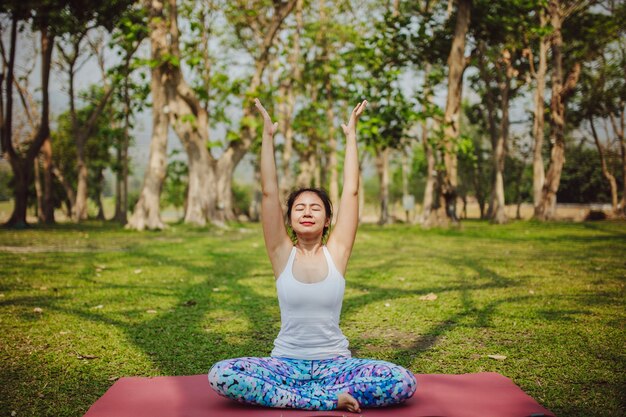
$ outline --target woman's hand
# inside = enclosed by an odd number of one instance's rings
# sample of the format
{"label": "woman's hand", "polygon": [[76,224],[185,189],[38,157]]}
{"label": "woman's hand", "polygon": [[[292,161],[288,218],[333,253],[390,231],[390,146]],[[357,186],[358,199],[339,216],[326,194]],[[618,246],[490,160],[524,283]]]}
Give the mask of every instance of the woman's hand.
{"label": "woman's hand", "polygon": [[343,130],[345,135],[347,136],[351,134],[356,135],[356,125],[357,121],[360,116],[364,111],[368,103],[367,100],[364,100],[356,106],[353,110],[350,117],[349,121],[347,125],[343,124],[341,126]]}
{"label": "woman's hand", "polygon": [[263,135],[267,134],[273,136],[277,130],[278,126],[278,122],[272,123],[271,119],[268,113],[261,103],[259,99],[255,97],[255,105],[259,111],[262,115],[264,120],[264,126]]}

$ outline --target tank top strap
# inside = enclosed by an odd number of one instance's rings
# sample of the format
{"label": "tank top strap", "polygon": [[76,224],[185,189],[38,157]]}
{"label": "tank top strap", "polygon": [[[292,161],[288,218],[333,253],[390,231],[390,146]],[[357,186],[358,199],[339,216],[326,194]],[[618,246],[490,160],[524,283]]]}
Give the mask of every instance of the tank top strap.
{"label": "tank top strap", "polygon": [[331,268],[338,272],[338,270],[335,265],[330,254],[325,244],[323,247],[323,252],[325,256],[329,270],[329,274]]}
{"label": "tank top strap", "polygon": [[282,271],[278,276],[277,279],[277,283],[280,278],[284,275],[292,275],[292,270],[293,264],[295,257],[296,252],[296,248],[297,247],[293,246],[287,261]]}
{"label": "tank top strap", "polygon": [[287,270],[290,274],[292,270],[292,269],[296,254],[296,246],[292,246],[292,249],[290,253],[286,267],[286,272]]}

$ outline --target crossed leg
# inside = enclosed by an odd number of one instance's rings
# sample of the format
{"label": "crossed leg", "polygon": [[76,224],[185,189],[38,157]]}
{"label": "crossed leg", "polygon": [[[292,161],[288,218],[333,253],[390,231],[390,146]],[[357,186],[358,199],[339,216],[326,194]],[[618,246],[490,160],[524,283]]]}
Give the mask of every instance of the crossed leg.
{"label": "crossed leg", "polygon": [[241,402],[271,407],[307,409],[312,410],[331,410],[340,408],[359,412],[359,404],[365,407],[380,407],[401,402],[412,396],[416,387],[416,381],[412,374],[404,368],[385,361],[342,357],[324,360],[302,360],[268,357],[263,358],[246,357],[226,360],[216,363],[209,372],[209,384],[218,394]]}

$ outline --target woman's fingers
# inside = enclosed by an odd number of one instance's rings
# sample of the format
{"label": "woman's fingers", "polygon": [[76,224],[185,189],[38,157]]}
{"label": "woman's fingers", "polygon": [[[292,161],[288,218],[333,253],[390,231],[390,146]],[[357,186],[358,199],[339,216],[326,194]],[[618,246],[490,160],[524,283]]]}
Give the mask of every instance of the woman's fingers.
{"label": "woman's fingers", "polygon": [[265,128],[267,129],[267,125],[271,125],[269,132],[273,134],[277,131],[278,126],[278,122],[276,122],[272,123],[271,118],[266,110],[263,106],[258,98],[255,98],[254,103],[255,101],[255,105],[264,118]]}
{"label": "woman's fingers", "polygon": [[255,98],[255,105],[257,108],[261,113],[264,118],[268,118],[269,119],[270,117],[268,113],[258,98]]}
{"label": "woman's fingers", "polygon": [[360,114],[362,114],[366,107],[368,103],[367,100],[363,100],[355,109],[356,113],[356,116],[360,116]]}
{"label": "woman's fingers", "polygon": [[368,103],[367,100],[364,100],[358,104],[357,105],[353,110],[352,115],[354,118],[358,118],[364,111]]}

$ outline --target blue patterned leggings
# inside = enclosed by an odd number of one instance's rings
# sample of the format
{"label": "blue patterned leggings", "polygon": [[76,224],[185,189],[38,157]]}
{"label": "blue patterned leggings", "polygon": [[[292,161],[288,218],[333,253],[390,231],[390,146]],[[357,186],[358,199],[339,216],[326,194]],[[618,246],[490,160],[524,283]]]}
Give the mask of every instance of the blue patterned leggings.
{"label": "blue patterned leggings", "polygon": [[334,410],[337,406],[337,398],[340,393],[347,392],[355,398],[362,407],[382,407],[403,402],[414,394],[417,385],[414,375],[403,367],[384,361],[378,360],[340,357],[322,360],[306,360],[271,357],[245,357],[221,361],[215,364],[209,372],[208,377],[211,388],[221,395],[243,403],[273,407],[315,410]]}

